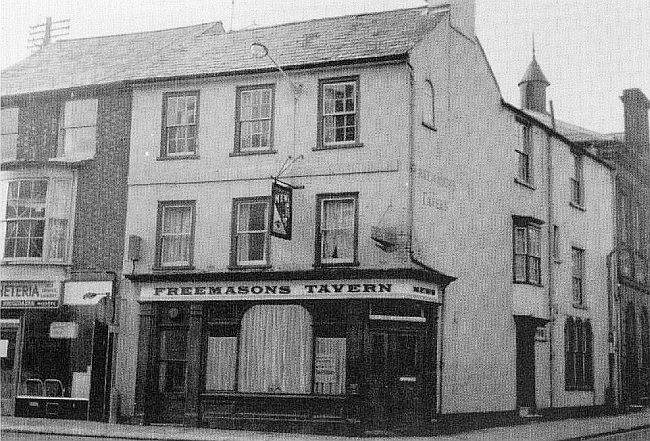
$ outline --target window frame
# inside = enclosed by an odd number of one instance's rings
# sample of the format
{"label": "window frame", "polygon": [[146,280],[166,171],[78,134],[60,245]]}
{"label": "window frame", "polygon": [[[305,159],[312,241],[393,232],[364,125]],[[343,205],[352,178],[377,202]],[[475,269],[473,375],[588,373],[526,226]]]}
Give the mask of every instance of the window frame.
{"label": "window frame", "polygon": [[[160,270],[173,269],[193,269],[193,265],[195,238],[196,216],[196,200],[166,200],[164,201],[158,201],[157,215],[156,236],[155,263],[154,269]],[[188,260],[187,264],[166,264],[162,261],[163,239],[162,231],[164,219],[164,209],[172,207],[190,207],[191,211],[191,224],[190,241],[188,247]]]}
{"label": "window frame", "polygon": [[565,391],[594,391],[593,353],[593,329],[589,319],[585,319],[575,318],[568,316],[565,322],[564,333],[565,367]]}
{"label": "window frame", "polygon": [[[318,97],[317,102],[318,106],[317,113],[318,120],[317,127],[317,144],[314,150],[321,150],[356,147],[362,147],[363,145],[360,141],[360,83],[358,74],[353,76],[349,76],[320,79],[318,87]],[[324,113],[324,89],[327,85],[336,84],[346,84],[353,83],[355,88],[354,99],[355,97],[355,108],[354,112],[355,118],[355,139],[351,141],[343,141],[326,143],[324,138],[325,134],[324,119],[326,115]]]}
{"label": "window frame", "polygon": [[[19,134],[20,106],[10,106],[1,108],[2,118],[2,131],[0,134],[2,149],[2,154],[0,158],[0,162],[9,162],[17,160],[18,142]],[[7,115],[5,115],[10,112],[15,112],[15,118],[13,114],[9,120],[12,122],[15,120],[15,126],[6,127]],[[10,139],[11,155],[7,155],[7,145],[8,139]]]}
{"label": "window frame", "polygon": [[[2,230],[2,247],[0,259],[5,262],[21,262],[33,264],[68,264],[72,257],[73,234],[74,228],[75,184],[76,180],[72,177],[60,177],[27,175],[29,176],[17,176],[3,181],[2,189],[5,193],[6,201],[0,212],[2,212],[1,226]],[[10,201],[9,194],[11,183],[16,182],[20,192],[20,183],[27,181],[32,182],[39,181],[46,181],[45,199],[41,203],[44,214],[42,218],[38,217],[13,217],[8,219],[7,207]],[[29,222],[43,220],[43,232],[40,256],[15,256],[15,247],[13,256],[6,256],[7,238],[7,223],[11,221],[20,222],[21,220]],[[55,237],[55,233],[63,233],[63,241],[58,248],[54,246],[61,237]],[[63,221],[63,228],[56,228],[57,223]],[[28,199],[30,204],[34,203],[35,199]],[[58,249],[58,253],[53,252]]]}
{"label": "window frame", "polygon": [[[533,135],[534,135],[532,124],[521,122],[522,138],[521,144],[518,144],[515,150],[517,152],[518,162],[516,182],[532,187],[534,185],[533,172],[533,164],[532,160],[534,143]],[[526,167],[522,168],[522,160],[525,166]]]}
{"label": "window frame", "polygon": [[[260,85],[239,86],[236,88],[235,109],[235,132],[234,147],[231,156],[277,153],[274,149],[275,117],[275,84],[262,84]],[[268,147],[261,149],[249,148],[251,149],[241,149],[241,126],[243,122],[249,122],[241,120],[241,93],[256,90],[264,90],[266,89],[270,90],[270,116],[268,119],[270,122],[269,139],[269,143]],[[256,120],[251,119],[250,122],[266,120],[266,118],[261,118]]]}
{"label": "window frame", "polygon": [[[66,100],[61,104],[60,111],[56,153],[55,157],[50,159],[59,160],[85,160],[95,158],[97,151],[97,132],[99,116],[99,99],[95,97],[81,97],[83,98],[78,98]],[[94,127],[94,130],[95,137],[92,155],[88,157],[78,154],[78,152],[69,152],[66,145],[66,135],[68,130],[89,128]],[[93,125],[83,125],[67,127],[66,124],[66,107],[71,103],[77,101],[95,101],[95,116]]]}
{"label": "window frame", "polygon": [[424,99],[422,117],[422,125],[433,131],[437,131],[436,123],[435,100],[435,89],[431,80],[427,78],[424,82],[424,93],[423,91]]}
{"label": "window frame", "polygon": [[[162,102],[161,125],[161,139],[160,152],[158,160],[191,159],[198,159],[199,153],[200,103],[200,90],[184,90],[182,91],[164,92]],[[194,121],[195,131],[195,147],[194,152],[172,153],[171,155],[168,151],[168,128],[173,126],[167,126],[168,101],[170,98],[183,97],[188,97],[195,96],[195,117]],[[190,126],[190,123],[185,126]]]}
{"label": "window frame", "polygon": [[[231,236],[230,259],[230,269],[254,268],[258,269],[271,267],[271,242],[270,238],[272,201],[270,196],[259,196],[257,197],[251,197],[233,198],[231,217]],[[238,230],[239,210],[239,206],[243,203],[266,203],[265,242],[265,259],[262,261],[244,261],[240,262],[238,259],[238,240],[239,234]]]}
{"label": "window frame", "polygon": [[585,205],[584,184],[584,163],[582,155],[575,153],[572,153],[574,162],[573,163],[573,172],[570,178],[570,205],[576,208],[583,210]]}
{"label": "window frame", "polygon": [[[315,235],[315,267],[359,266],[358,256],[359,202],[359,192],[347,192],[345,193],[329,193],[316,195],[316,212]],[[329,200],[346,200],[350,199],[354,201],[353,255],[352,259],[336,261],[324,261],[322,257],[322,244],[323,202]]]}
{"label": "window frame", "polygon": [[[542,268],[541,261],[542,253],[541,224],[526,218],[515,218],[513,224],[513,279],[513,283],[518,284],[527,284],[537,286],[542,286]],[[524,257],[524,265],[525,275],[524,279],[518,278],[517,271],[517,256]],[[537,235],[537,247],[538,251],[537,255],[532,254],[531,248],[531,231],[535,231]],[[523,253],[518,251],[517,231],[524,231],[524,248]],[[533,280],[531,268],[535,261],[537,266],[537,280]]]}
{"label": "window frame", "polygon": [[[572,246],[571,251],[571,276],[572,298],[573,306],[584,308],[585,281],[586,267],[585,249],[576,246]],[[579,290],[576,296],[576,280],[578,283]],[[576,256],[578,256],[578,266],[576,268]]]}

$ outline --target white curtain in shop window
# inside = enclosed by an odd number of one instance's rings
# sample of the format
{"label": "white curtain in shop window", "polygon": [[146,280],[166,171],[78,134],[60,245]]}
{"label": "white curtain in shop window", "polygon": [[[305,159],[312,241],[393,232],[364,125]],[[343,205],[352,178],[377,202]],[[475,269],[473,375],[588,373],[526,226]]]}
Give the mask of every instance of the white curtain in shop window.
{"label": "white curtain in shop window", "polygon": [[208,341],[206,371],[206,390],[235,390],[235,378],[237,345],[237,337],[209,337]]}
{"label": "white curtain in shop window", "polygon": [[246,392],[307,394],[311,393],[312,375],[311,363],[312,355],[312,320],[308,311],[299,305],[256,305],[247,311],[242,320],[239,359],[239,392]]}

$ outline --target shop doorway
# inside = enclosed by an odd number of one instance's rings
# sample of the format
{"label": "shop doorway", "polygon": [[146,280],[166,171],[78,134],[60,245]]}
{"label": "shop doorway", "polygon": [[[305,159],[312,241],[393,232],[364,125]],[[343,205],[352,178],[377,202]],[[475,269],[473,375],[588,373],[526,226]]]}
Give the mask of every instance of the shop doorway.
{"label": "shop doorway", "polygon": [[424,329],[404,324],[391,324],[387,323],[370,330],[370,363],[368,399],[372,429],[399,432],[417,432],[422,426],[426,412],[424,403],[425,391],[424,377],[425,343],[425,334]]}
{"label": "shop doorway", "polygon": [[14,413],[16,391],[20,358],[18,353],[20,345],[17,342],[20,323],[20,319],[0,319],[0,364],[1,412],[2,415],[13,415]]}

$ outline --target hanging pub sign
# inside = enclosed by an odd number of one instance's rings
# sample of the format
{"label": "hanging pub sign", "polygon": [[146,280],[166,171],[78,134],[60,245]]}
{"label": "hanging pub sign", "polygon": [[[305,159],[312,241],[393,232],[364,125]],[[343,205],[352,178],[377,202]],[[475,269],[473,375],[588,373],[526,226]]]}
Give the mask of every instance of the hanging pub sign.
{"label": "hanging pub sign", "polygon": [[292,188],[281,184],[277,181],[274,181],[272,185],[272,195],[273,207],[271,223],[271,235],[280,238],[287,240],[291,240],[292,219]]}

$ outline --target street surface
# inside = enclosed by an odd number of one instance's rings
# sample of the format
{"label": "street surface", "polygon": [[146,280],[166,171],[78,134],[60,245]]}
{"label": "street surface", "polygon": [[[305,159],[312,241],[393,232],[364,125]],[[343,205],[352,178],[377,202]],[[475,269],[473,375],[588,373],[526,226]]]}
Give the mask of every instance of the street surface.
{"label": "street surface", "polygon": [[37,434],[27,433],[6,433],[2,432],[1,437],[2,441],[96,441],[101,440],[122,441],[133,441],[133,439],[121,438],[87,437],[82,437],[66,435]]}
{"label": "street surface", "polygon": [[601,437],[589,438],[589,440],[608,441],[643,441],[650,440],[650,428],[646,428],[648,429],[636,430],[633,431]]}

